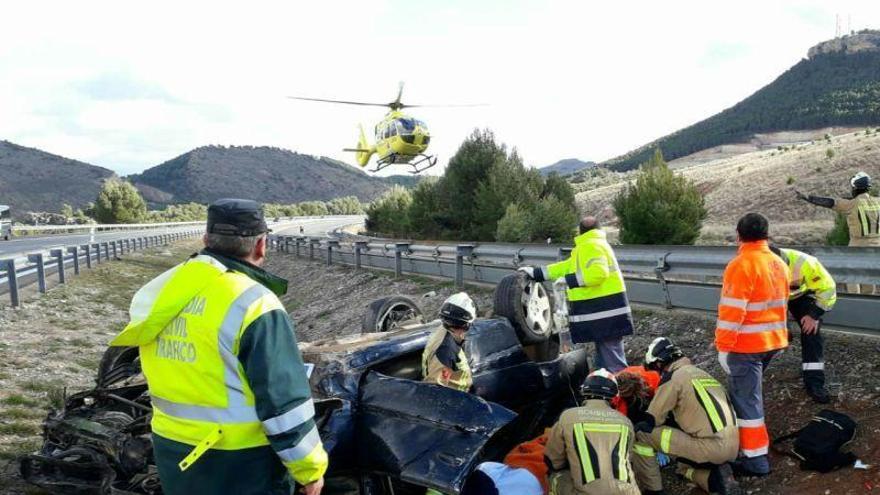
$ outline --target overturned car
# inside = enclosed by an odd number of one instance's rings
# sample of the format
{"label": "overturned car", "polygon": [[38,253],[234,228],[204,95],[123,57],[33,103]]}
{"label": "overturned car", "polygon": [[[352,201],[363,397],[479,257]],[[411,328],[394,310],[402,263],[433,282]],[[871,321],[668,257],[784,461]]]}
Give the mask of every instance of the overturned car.
{"label": "overturned car", "polygon": [[[331,461],[323,493],[354,494],[424,494],[427,487],[449,494],[459,493],[469,475],[481,461],[499,460],[517,444],[540,434],[566,408],[575,404],[577,388],[587,374],[585,350],[562,347],[550,321],[550,300],[542,286],[512,274],[496,288],[494,318],[476,320],[464,343],[473,373],[473,388],[469,394],[421,381],[421,355],[430,334],[441,324],[437,321],[424,323],[417,305],[399,295],[370,303],[363,325],[367,331],[358,336],[301,344],[304,361],[315,365],[309,377],[316,409],[315,419]],[[150,438],[150,397],[140,368],[137,348],[108,348],[99,368],[96,388],[69,396],[61,410],[51,411],[44,425],[44,443],[39,452],[21,458],[20,470],[25,480],[54,493],[109,494],[162,494],[153,460]]]}

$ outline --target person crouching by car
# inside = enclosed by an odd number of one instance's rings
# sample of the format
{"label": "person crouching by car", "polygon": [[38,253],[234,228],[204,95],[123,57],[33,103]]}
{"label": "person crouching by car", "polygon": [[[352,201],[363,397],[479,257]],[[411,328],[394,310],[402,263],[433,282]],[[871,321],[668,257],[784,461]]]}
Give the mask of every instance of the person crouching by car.
{"label": "person crouching by car", "polygon": [[439,314],[442,325],[431,334],[425,347],[422,360],[422,369],[423,381],[433,383],[466,392],[472,387],[472,375],[463,346],[465,336],[471,325],[476,318],[476,308],[471,298],[464,291],[451,295],[441,306]]}

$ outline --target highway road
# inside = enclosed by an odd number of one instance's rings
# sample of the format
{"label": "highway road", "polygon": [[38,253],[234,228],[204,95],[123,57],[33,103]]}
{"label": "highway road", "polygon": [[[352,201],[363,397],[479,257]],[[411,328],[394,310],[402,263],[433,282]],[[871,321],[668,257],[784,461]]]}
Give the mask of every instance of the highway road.
{"label": "highway road", "polygon": [[[52,249],[66,246],[81,245],[92,242],[105,242],[122,239],[173,232],[175,228],[168,229],[151,229],[128,231],[97,232],[91,241],[89,233],[33,236],[14,238],[8,241],[0,241],[0,259],[17,258],[36,252],[44,252]],[[293,219],[271,224],[274,232],[289,235],[299,235],[299,226],[303,227],[303,235],[310,236],[324,236],[333,230],[354,224],[363,224],[364,216],[327,216],[322,218]],[[183,230],[190,230],[191,226],[176,229]]]}

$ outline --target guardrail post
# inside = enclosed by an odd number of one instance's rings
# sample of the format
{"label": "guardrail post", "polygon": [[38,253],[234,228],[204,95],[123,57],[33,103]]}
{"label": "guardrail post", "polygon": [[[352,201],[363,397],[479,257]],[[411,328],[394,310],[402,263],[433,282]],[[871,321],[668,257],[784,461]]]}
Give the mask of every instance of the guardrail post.
{"label": "guardrail post", "polygon": [[301,254],[301,245],[304,244],[305,240],[303,237],[296,237],[295,240],[295,256],[300,258]]}
{"label": "guardrail post", "polygon": [[109,243],[105,242],[101,244],[104,249],[105,258],[105,262],[110,260],[110,256]]}
{"label": "guardrail post", "polygon": [[356,269],[360,269],[362,266],[362,252],[367,251],[368,249],[368,243],[365,241],[355,241],[355,248],[354,246],[355,254],[355,265]]}
{"label": "guardrail post", "polygon": [[94,248],[95,252],[95,258],[96,264],[100,264],[101,262],[100,248],[100,244],[96,243],[91,246]]}
{"label": "guardrail post", "polygon": [[119,259],[119,254],[117,248],[117,244],[116,240],[111,242],[112,247],[113,257],[114,261]]}
{"label": "guardrail post", "polygon": [[566,248],[559,248],[557,254],[557,260],[561,261],[567,259],[569,256],[572,250],[572,248],[564,247]]}
{"label": "guardrail post", "polygon": [[404,253],[410,253],[410,243],[395,243],[395,276],[400,277],[402,274],[402,257]]}
{"label": "guardrail post", "polygon": [[287,254],[290,254],[290,246],[293,240],[292,236],[284,236],[284,247],[283,251]]}
{"label": "guardrail post", "polygon": [[9,290],[11,305],[14,307],[18,307],[20,303],[19,296],[17,272],[16,271],[14,259],[7,259],[2,262],[6,269],[6,277]]}
{"label": "guardrail post", "polygon": [[91,247],[89,244],[85,244],[81,246],[85,254],[87,268],[90,269],[92,268],[91,251]]}
{"label": "guardrail post", "polygon": [[464,275],[463,271],[464,263],[464,259],[472,255],[474,249],[474,245],[466,244],[458,244],[456,250],[456,261],[455,282],[456,288],[462,288],[464,285]]}
{"label": "guardrail post", "polygon": [[326,263],[329,267],[332,263],[332,253],[333,249],[339,249],[339,240],[329,240],[327,243],[327,258]]}
{"label": "guardrail post", "polygon": [[74,272],[75,276],[80,274],[79,251],[78,246],[71,246],[67,248],[67,252],[71,253],[73,256],[73,260]]}
{"label": "guardrail post", "polygon": [[320,244],[320,240],[315,238],[311,238],[313,239],[309,239],[309,260],[314,260],[315,251],[315,247]]}
{"label": "guardrail post", "polygon": [[43,257],[43,253],[36,253],[32,254],[28,254],[27,257],[28,261],[36,264],[37,271],[38,291],[41,293],[46,293],[47,291],[45,275],[45,270]]}
{"label": "guardrail post", "polygon": [[58,273],[59,279],[59,283],[62,284],[66,283],[66,274],[64,268],[64,249],[54,249],[50,251],[50,255],[56,259]]}

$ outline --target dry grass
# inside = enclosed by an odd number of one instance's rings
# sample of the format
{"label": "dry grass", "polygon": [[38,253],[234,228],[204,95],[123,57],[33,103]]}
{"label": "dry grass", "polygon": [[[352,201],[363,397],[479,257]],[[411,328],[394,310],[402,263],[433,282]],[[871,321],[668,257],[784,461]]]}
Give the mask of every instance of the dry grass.
{"label": "dry grass", "polygon": [[[874,176],[880,176],[880,133],[859,131],[805,144],[787,146],[785,150],[751,152],[679,169],[678,172],[693,180],[705,195],[708,212],[708,216],[700,244],[732,242],[732,227],[741,215],[750,211],[760,211],[770,219],[773,236],[777,242],[789,244],[819,244],[833,224],[833,215],[829,210],[816,207],[795,198],[795,190],[830,196],[845,196],[849,194],[849,179],[855,172],[862,170]],[[579,193],[577,199],[579,209],[583,212],[598,213],[606,222],[614,222],[615,218],[611,203],[626,182],[618,183]],[[829,158],[828,149],[833,150],[833,156]]]}

